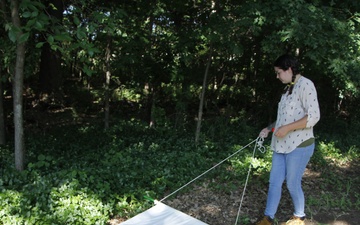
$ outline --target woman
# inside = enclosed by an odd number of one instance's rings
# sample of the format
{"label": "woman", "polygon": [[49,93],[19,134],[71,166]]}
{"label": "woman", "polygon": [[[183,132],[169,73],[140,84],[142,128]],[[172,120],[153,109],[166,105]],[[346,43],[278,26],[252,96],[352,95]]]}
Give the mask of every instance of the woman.
{"label": "woman", "polygon": [[302,177],[306,167],[314,151],[315,141],[313,133],[313,128],[320,118],[320,113],[316,90],[312,81],[302,76],[299,71],[299,65],[296,59],[289,55],[282,55],[275,61],[274,66],[275,72],[277,77],[282,83],[287,84],[278,106],[278,110],[276,122],[265,128],[260,132],[260,136],[267,137],[270,132],[273,131],[271,143],[271,148],[273,152],[267,201],[264,217],[257,222],[256,225],[272,225],[281,198],[282,188],[282,184],[286,180],[287,187],[291,196],[294,208],[293,216],[285,223],[288,225],[305,225],[305,202],[304,195],[301,184]]}

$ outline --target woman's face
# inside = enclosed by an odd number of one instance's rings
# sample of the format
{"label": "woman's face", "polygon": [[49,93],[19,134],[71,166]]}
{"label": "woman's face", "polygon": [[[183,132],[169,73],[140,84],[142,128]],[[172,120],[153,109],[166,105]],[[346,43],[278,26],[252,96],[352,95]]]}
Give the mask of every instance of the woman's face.
{"label": "woman's face", "polygon": [[293,75],[291,67],[286,70],[281,69],[278,67],[274,67],[275,72],[276,74],[276,78],[280,80],[282,83],[286,84],[291,82],[292,80],[292,75]]}

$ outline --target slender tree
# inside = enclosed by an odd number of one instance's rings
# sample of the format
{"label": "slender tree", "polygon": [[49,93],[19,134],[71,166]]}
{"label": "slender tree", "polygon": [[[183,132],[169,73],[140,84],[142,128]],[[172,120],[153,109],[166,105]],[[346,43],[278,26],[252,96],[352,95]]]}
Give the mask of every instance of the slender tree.
{"label": "slender tree", "polygon": [[2,73],[2,69],[0,66],[0,145],[2,145],[6,144],[6,139],[5,118],[4,111],[3,97],[4,89],[3,91]]}
{"label": "slender tree", "polygon": [[105,78],[105,95],[104,99],[105,103],[105,117],[104,119],[105,129],[108,129],[109,127],[110,113],[110,90],[111,70],[110,62],[111,58],[111,48],[112,38],[110,34],[108,37],[106,49],[105,54]]}
{"label": "slender tree", "polygon": [[[0,65],[0,145],[2,145],[6,144],[6,133],[5,116],[3,100],[4,98],[3,79],[4,81],[3,76],[4,76],[2,72],[3,72],[4,67],[1,63]],[[1,0],[0,3],[0,12],[2,12],[2,14],[0,17],[2,19],[5,21],[7,20],[5,12],[6,4],[4,0]],[[0,50],[0,58],[4,58],[5,51],[4,50]]]}
{"label": "slender tree", "polygon": [[17,170],[22,171],[24,168],[25,148],[24,139],[23,112],[23,88],[24,72],[25,50],[25,40],[23,40],[23,33],[21,30],[21,23],[19,13],[19,0],[11,0],[11,15],[13,26],[17,30],[16,35],[16,60],[14,73],[13,80],[13,97],[14,117],[15,137],[14,135],[15,145],[15,166]]}
{"label": "slender tree", "polygon": [[[211,64],[212,58],[211,54],[209,54],[209,55],[205,71],[203,81],[201,94],[200,98],[198,114],[196,131],[195,138],[195,143],[197,144],[199,140],[201,129],[201,124],[203,112],[204,102],[205,98],[205,94],[207,86],[207,82],[209,73],[209,69]],[[211,53],[211,48],[210,51]]]}

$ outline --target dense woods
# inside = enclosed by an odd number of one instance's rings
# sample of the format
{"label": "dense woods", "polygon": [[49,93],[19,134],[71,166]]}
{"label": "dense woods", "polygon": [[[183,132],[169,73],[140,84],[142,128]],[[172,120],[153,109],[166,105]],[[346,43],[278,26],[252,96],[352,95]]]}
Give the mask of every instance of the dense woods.
{"label": "dense woods", "polygon": [[[276,82],[271,62],[281,53],[296,54],[302,62],[304,75],[314,80],[318,89],[323,117],[340,117],[350,120],[358,120],[359,56],[359,3],[355,1],[242,1],[130,1],[44,1],[9,1],[2,0],[2,20],[3,25],[1,59],[2,94],[13,99],[13,109],[8,108],[9,104],[2,108],[3,120],[14,115],[15,131],[21,128],[21,113],[32,107],[49,107],[78,106],[93,107],[96,101],[98,113],[104,111],[105,127],[109,126],[110,114],[124,110],[127,105],[133,105],[133,110],[141,113],[141,118],[151,124],[170,123],[174,126],[193,121],[194,117],[203,116],[197,112],[203,106],[205,120],[207,116],[222,115],[235,117],[244,112],[255,122],[271,121],[281,85]],[[25,98],[26,110],[18,109],[23,94]],[[17,64],[24,60],[24,69]],[[86,99],[79,92],[85,94],[90,98]],[[198,104],[200,95],[203,102]],[[15,7],[19,3],[19,12]],[[23,44],[27,50],[21,50]],[[22,19],[18,23],[16,17]]]}
{"label": "dense woods", "polygon": [[[3,28],[0,33],[0,146],[9,146],[13,153],[0,153],[13,157],[15,170],[22,171],[28,167],[26,144],[27,137],[33,132],[45,133],[48,127],[87,122],[86,118],[101,118],[103,130],[108,130],[119,125],[119,121],[141,121],[153,128],[167,127],[176,130],[185,130],[193,135],[195,144],[201,141],[201,132],[212,132],[201,129],[202,125],[214,124],[215,119],[226,125],[228,121],[240,120],[257,130],[274,120],[277,105],[283,86],[276,78],[273,68],[273,62],[280,54],[287,53],[297,56],[302,64],[302,74],[314,81],[318,91],[322,119],[319,128],[336,130],[337,124],[359,124],[360,84],[360,2],[353,0],[280,0],[276,1],[254,0],[235,1],[165,0],[100,1],[94,0],[0,0],[0,22]],[[56,116],[56,112],[67,112],[65,118]],[[118,132],[119,136],[126,135],[126,131]]]}

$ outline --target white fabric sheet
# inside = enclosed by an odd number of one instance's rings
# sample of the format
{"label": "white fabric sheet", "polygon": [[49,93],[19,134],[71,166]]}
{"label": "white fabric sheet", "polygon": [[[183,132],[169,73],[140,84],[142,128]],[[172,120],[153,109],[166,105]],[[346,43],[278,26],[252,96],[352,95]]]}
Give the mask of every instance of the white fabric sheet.
{"label": "white fabric sheet", "polygon": [[164,204],[158,201],[155,201],[155,206],[147,210],[124,222],[120,223],[120,225],[209,225],[188,215],[175,209]]}

